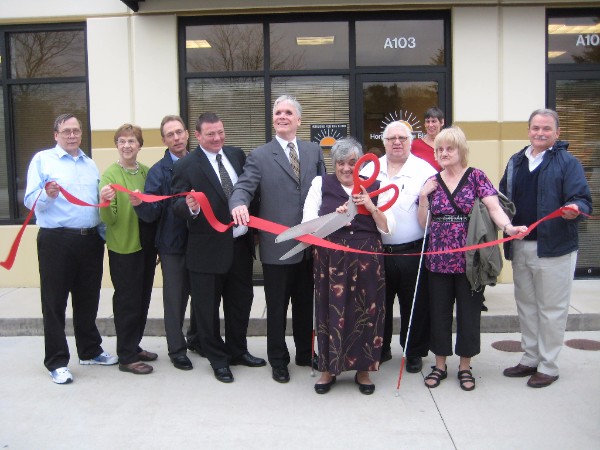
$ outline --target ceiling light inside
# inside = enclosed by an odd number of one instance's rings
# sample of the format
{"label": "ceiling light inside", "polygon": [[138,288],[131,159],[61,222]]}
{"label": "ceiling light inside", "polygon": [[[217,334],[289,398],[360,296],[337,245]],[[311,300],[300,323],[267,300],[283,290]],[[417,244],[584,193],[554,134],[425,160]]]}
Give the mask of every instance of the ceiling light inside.
{"label": "ceiling light inside", "polygon": [[556,24],[548,24],[548,34],[589,34],[600,33],[600,23],[596,24],[590,25],[578,25]]}
{"label": "ceiling light inside", "polygon": [[319,37],[297,37],[296,40],[298,46],[305,45],[332,45],[334,42],[334,36],[323,36]]}
{"label": "ceiling light inside", "polygon": [[186,48],[189,49],[207,48],[211,48],[211,47],[210,43],[206,40],[202,39],[198,40],[186,40]]}

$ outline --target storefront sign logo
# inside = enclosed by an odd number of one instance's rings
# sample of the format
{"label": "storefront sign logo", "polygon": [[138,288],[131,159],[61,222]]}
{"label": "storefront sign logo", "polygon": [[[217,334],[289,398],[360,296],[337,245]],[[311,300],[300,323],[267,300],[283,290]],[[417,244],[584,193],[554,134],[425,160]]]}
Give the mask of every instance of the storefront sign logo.
{"label": "storefront sign logo", "polygon": [[348,124],[311,124],[311,142],[317,143],[324,149],[329,149],[340,139],[347,137],[348,133]]}
{"label": "storefront sign logo", "polygon": [[383,132],[385,128],[389,123],[397,121],[404,123],[409,129],[413,135],[414,138],[420,138],[423,134],[421,122],[414,113],[401,109],[401,110],[388,113],[382,121],[380,126],[381,130],[379,133],[370,133],[370,139],[375,140],[381,140]]}

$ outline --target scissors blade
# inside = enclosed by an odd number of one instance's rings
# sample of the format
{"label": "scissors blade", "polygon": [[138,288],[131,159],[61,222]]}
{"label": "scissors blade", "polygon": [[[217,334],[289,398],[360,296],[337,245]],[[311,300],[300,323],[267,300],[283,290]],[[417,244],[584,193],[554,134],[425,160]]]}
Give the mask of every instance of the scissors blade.
{"label": "scissors blade", "polygon": [[326,222],[328,221],[331,214],[327,214],[329,215],[319,217],[314,219],[297,225],[288,229],[281,233],[276,237],[275,242],[278,243],[286,241],[301,236],[314,233],[317,230]]}
{"label": "scissors blade", "polygon": [[284,260],[289,258],[309,247],[311,244],[300,242],[300,243],[287,252],[287,253],[280,257],[280,260]]}

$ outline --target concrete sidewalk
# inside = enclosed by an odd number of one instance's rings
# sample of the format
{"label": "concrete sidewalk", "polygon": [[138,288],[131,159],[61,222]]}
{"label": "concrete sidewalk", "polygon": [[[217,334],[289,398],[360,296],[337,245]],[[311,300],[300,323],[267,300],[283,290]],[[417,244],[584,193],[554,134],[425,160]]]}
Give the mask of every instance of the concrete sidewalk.
{"label": "concrete sidewalk", "polygon": [[[504,378],[502,369],[518,362],[520,354],[502,352],[490,346],[494,341],[519,339],[519,334],[482,334],[482,352],[473,359],[473,373],[478,382],[473,392],[461,391],[456,377],[458,357],[449,357],[448,376],[437,389],[428,390],[422,381],[433,362],[433,356],[426,357],[422,374],[404,373],[400,388],[396,390],[401,351],[395,338],[392,350],[395,357],[371,376],[377,391],[371,396],[361,395],[353,381],[353,373],[343,373],[329,394],[315,394],[310,369],[290,365],[291,381],[285,385],[272,381],[270,368],[231,367],[236,381],[227,385],[216,381],[207,361],[195,354],[190,354],[195,370],[185,372],[175,369],[168,360],[165,339],[161,337],[144,337],[143,347],[159,353],[152,375],[138,376],[121,372],[115,367],[83,366],[77,363],[73,338],[68,338],[73,357],[69,365],[75,381],[68,385],[54,385],[43,365],[44,346],[42,337],[0,337],[0,350],[4,367],[0,392],[0,448],[15,449],[201,449],[226,449],[261,450],[273,448],[298,449],[497,449],[600,449],[600,384],[595,376],[600,372],[600,351],[583,351],[564,346],[560,356],[560,379],[545,389],[533,389],[526,386],[526,379]],[[266,357],[266,337],[249,338],[249,350],[257,356]],[[568,332],[566,338],[600,340],[600,332]],[[114,353],[115,337],[108,337],[103,342],[105,350]]]}
{"label": "concrete sidewalk", "polygon": [[[35,288],[0,288],[0,336],[43,336],[43,329],[39,290]],[[574,284],[567,329],[571,331],[600,331],[600,280],[576,280]],[[519,328],[512,284],[498,284],[497,286],[486,288],[485,297],[489,312],[482,312],[481,332],[518,332]],[[264,314],[265,304],[263,286],[257,286],[254,290],[255,294],[248,332],[249,336],[266,336],[266,322]],[[162,289],[157,287],[153,291],[145,336],[164,336],[162,296]],[[101,298],[97,322],[102,336],[115,336],[112,312],[112,288],[104,288],[101,292]],[[70,305],[67,309],[68,333],[72,335],[72,311]],[[399,332],[399,314],[397,301],[395,307],[395,334]],[[292,330],[288,316],[288,332]]]}

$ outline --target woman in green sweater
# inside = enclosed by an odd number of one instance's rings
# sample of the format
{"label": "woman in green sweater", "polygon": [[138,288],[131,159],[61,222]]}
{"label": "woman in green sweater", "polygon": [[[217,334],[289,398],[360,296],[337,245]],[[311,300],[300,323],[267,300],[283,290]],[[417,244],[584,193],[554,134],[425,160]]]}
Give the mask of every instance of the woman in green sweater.
{"label": "woman in green sweater", "polygon": [[100,209],[101,220],[106,224],[106,242],[108,250],[110,274],[114,288],[113,303],[114,320],[117,338],[117,354],[119,358],[119,370],[136,374],[149,374],[154,369],[145,362],[156,360],[159,355],[142,349],[139,344],[144,334],[155,271],[157,254],[154,245],[155,226],[139,220],[133,208],[142,202],[138,197],[114,190],[110,184],[118,184],[132,191],[142,192],[149,168],[137,162],[137,156],[143,144],[142,131],[140,127],[125,123],[116,132],[114,138],[119,157],[117,161],[106,169],[101,178],[100,185],[100,196],[102,201],[110,201],[110,207]]}

